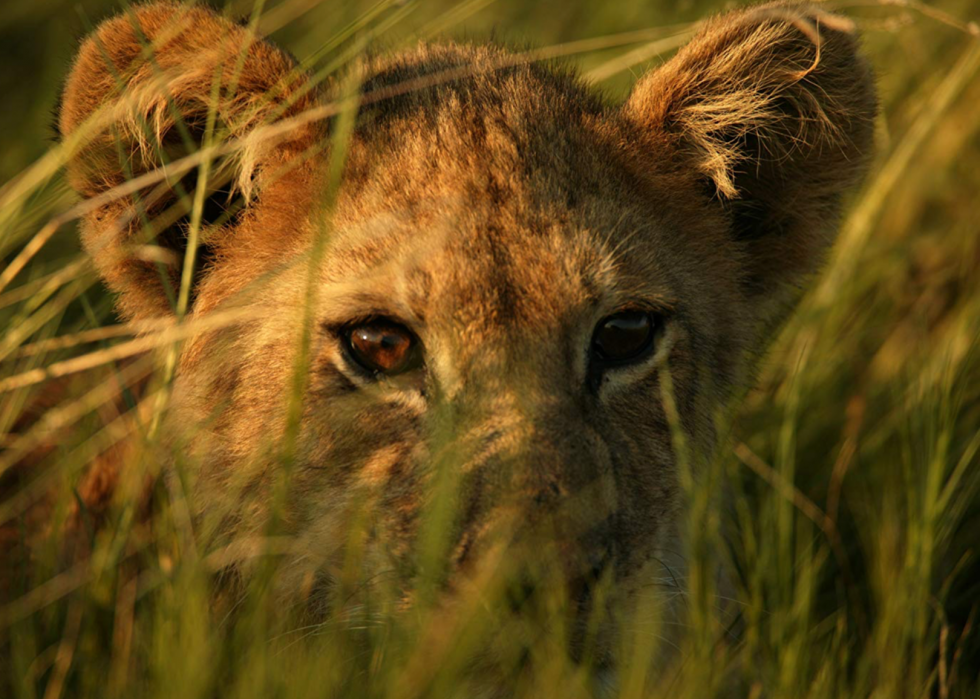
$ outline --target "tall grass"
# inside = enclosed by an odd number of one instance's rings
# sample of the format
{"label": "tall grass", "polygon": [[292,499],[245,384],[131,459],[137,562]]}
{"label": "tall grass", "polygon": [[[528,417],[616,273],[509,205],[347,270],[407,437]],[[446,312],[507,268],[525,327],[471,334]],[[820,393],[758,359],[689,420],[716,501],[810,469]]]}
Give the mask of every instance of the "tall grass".
{"label": "tall grass", "polygon": [[[179,344],[197,332],[240,321],[235,312],[185,319],[194,255],[186,258],[173,322],[119,324],[88,258],[77,249],[75,223],[90,204],[74,200],[63,180],[63,164],[86,137],[45,145],[39,115],[51,107],[77,36],[116,6],[106,1],[29,3],[16,0],[0,10],[0,31],[38,38],[20,56],[19,79],[5,88],[19,114],[5,113],[0,202],[0,530],[13,552],[32,527],[32,506],[53,492],[50,535],[35,543],[30,567],[14,553],[2,561],[16,582],[0,601],[0,697],[437,697],[478,696],[485,679],[471,658],[492,655],[510,695],[584,697],[603,687],[615,696],[852,698],[969,697],[980,693],[980,646],[975,629],[980,598],[980,428],[980,166],[980,43],[977,0],[835,3],[856,20],[880,79],[879,156],[866,185],[853,199],[829,264],[771,347],[711,463],[682,477],[689,520],[685,570],[669,566],[623,625],[619,672],[614,684],[593,664],[570,662],[566,648],[568,607],[546,549],[539,555],[540,594],[514,614],[512,572],[505,559],[448,613],[436,602],[449,498],[436,500],[425,518],[417,603],[406,613],[394,581],[362,575],[363,530],[352,526],[335,605],[313,626],[276,596],[277,563],[291,544],[274,529],[250,546],[217,546],[187,515],[190,475],[178,457],[175,478],[153,478],[170,458],[161,431]],[[541,46],[537,57],[565,56],[613,96],[622,96],[636,75],[682,43],[694,21],[719,7],[706,3],[479,0],[362,4],[295,0],[254,4],[241,0],[229,8],[289,48],[322,80],[339,73],[366,48],[408,46],[421,38],[496,35]],[[83,535],[70,546],[89,555],[68,558],[57,532],[78,502],[78,485],[92,460],[113,449],[127,464],[119,491],[101,524],[83,517]],[[198,235],[207,174],[234,145],[211,120],[203,144],[183,162],[206,173],[180,204]],[[234,593],[221,594],[221,573],[233,559],[250,559],[253,573]],[[309,356],[300,349],[289,407],[294,428]],[[334,172],[324,196],[328,214],[348,129],[334,129]],[[287,479],[294,429],[277,445]],[[329,242],[328,225],[308,261],[312,271]],[[350,125],[351,102],[331,106],[338,123]],[[302,328],[310,325],[317,286],[310,282]],[[666,614],[663,600],[683,598],[683,615]],[[27,475],[14,468],[29,455],[38,462]],[[309,347],[309,332],[299,332],[299,347]]]}

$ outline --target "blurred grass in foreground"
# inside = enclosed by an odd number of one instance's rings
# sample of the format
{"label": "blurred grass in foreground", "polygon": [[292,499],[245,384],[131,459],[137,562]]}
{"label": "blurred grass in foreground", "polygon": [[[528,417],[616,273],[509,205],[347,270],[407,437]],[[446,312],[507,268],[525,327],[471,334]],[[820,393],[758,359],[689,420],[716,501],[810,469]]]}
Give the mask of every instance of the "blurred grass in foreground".
{"label": "blurred grass in foreground", "polygon": [[[834,3],[857,21],[880,79],[881,111],[878,160],[863,190],[855,197],[829,264],[773,346],[717,460],[689,490],[693,532],[689,575],[678,583],[692,610],[679,634],[656,614],[656,593],[627,628],[619,685],[621,696],[708,697],[718,695],[824,698],[974,696],[980,689],[976,610],[980,600],[980,467],[980,355],[976,349],[980,325],[980,38],[970,20],[980,18],[980,2],[973,0],[922,6],[906,2]],[[156,515],[143,523],[134,497],[116,502],[107,527],[92,538],[89,562],[63,570],[53,540],[36,573],[0,604],[0,697],[231,696],[469,697],[462,678],[471,651],[521,637],[558,622],[567,599],[546,600],[516,621],[493,612],[507,603],[507,592],[493,581],[451,621],[423,604],[415,615],[395,615],[393,591],[378,583],[355,609],[338,609],[327,623],[298,631],[291,611],[277,608],[271,589],[276,541],[257,552],[270,572],[254,576],[241,610],[216,609],[211,586],[227,551],[201,550],[181,517],[178,499],[161,484],[153,494]],[[126,486],[134,494],[154,459],[156,395],[166,396],[162,362],[135,350],[170,347],[180,330],[151,327],[142,346],[127,345],[139,329],[118,324],[88,260],[79,252],[71,209],[76,203],[61,178],[63,151],[46,140],[57,94],[80,35],[119,6],[103,0],[15,2],[0,7],[0,51],[5,64],[0,219],[0,475],[26,448],[14,428],[48,381],[24,382],[34,369],[55,367],[72,378],[42,416],[39,434],[65,424],[71,427],[35,474],[0,502],[0,525],[15,520],[46,487],[61,493],[55,517],[67,517],[83,467],[94,455],[137,434]],[[357,36],[391,48],[429,36],[496,37],[546,47],[564,44],[572,60],[618,98],[649,63],[665,56],[683,24],[722,8],[714,3],[475,0],[369,4],[284,0],[266,3],[257,27],[303,59],[316,55],[318,67],[336,60]],[[520,674],[521,658],[512,658],[513,693],[526,696],[586,696],[596,680],[588,666],[571,665],[558,632],[532,644],[534,675]],[[736,575],[735,624],[719,609],[709,574],[718,559]],[[683,661],[664,679],[650,663],[667,637],[678,644]],[[723,475],[732,491],[732,512],[711,507]],[[119,394],[148,408],[115,414],[108,406]],[[133,398],[123,389],[152,376],[149,389]],[[242,0],[232,10],[248,17],[254,7]]]}

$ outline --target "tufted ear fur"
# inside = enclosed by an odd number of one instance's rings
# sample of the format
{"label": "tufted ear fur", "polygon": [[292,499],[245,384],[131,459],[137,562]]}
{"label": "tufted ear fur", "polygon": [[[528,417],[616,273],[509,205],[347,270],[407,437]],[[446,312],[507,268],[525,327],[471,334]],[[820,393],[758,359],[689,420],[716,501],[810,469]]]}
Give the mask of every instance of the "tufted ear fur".
{"label": "tufted ear fur", "polygon": [[789,288],[814,269],[833,238],[843,193],[858,181],[871,154],[876,101],[871,71],[859,55],[849,21],[807,5],[776,3],[725,14],[712,20],[673,59],[640,79],[623,110],[660,152],[674,153],[681,169],[697,172],[715,201],[724,208],[734,236],[745,253],[744,285],[748,293],[766,301],[767,317]]}
{"label": "tufted ear fur", "polygon": [[210,114],[214,114],[213,132],[221,144],[241,144],[211,164],[202,214],[204,228],[198,263],[199,276],[208,274],[208,259],[222,253],[221,242],[237,237],[264,199],[295,202],[311,179],[299,164],[319,142],[316,122],[285,130],[275,138],[254,138],[263,124],[297,115],[315,105],[315,96],[291,57],[270,44],[255,38],[248,30],[205,9],[166,2],[139,7],[103,23],[83,43],[65,87],[58,125],[66,142],[77,135],[79,143],[68,164],[69,183],[85,198],[99,197],[99,205],[82,222],[82,241],[109,287],[119,293],[121,312],[132,319],[173,313],[174,291],[179,285],[199,169],[153,182],[134,194],[113,197],[111,189],[162,167],[200,148]]}

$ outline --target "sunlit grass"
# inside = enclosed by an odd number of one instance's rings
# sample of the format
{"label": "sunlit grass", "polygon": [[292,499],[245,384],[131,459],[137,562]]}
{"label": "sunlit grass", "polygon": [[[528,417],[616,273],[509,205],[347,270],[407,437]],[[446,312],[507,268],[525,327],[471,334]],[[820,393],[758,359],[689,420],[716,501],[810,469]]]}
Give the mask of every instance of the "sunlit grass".
{"label": "sunlit grass", "polygon": [[[934,7],[908,3],[835,3],[855,18],[880,78],[883,109],[876,166],[851,204],[829,263],[773,345],[731,420],[720,415],[717,457],[697,471],[681,468],[689,529],[683,570],[668,561],[624,622],[614,696],[851,698],[970,697],[980,690],[980,647],[975,630],[980,578],[975,548],[980,539],[980,288],[980,239],[976,213],[980,182],[980,47],[977,0],[948,1]],[[0,532],[0,551],[14,584],[0,599],[0,696],[23,697],[459,697],[481,696],[489,662],[514,696],[586,697],[609,680],[589,659],[573,664],[566,652],[568,606],[550,551],[538,551],[538,589],[553,590],[512,613],[516,564],[500,551],[447,611],[434,593],[444,581],[444,522],[452,515],[453,463],[460,459],[449,436],[438,463],[437,495],[424,517],[418,585],[408,606],[393,576],[363,574],[367,503],[354,503],[336,600],[314,623],[277,594],[281,564],[294,545],[273,523],[253,540],[226,542],[189,516],[193,466],[177,457],[170,477],[158,477],[171,455],[161,428],[180,344],[202,332],[241,323],[247,311],[231,309],[199,318],[187,314],[204,198],[247,144],[211,110],[203,141],[161,170],[134,177],[104,197],[154,191],[185,171],[205,173],[160,220],[189,215],[191,242],[174,295],[175,318],[157,323],[119,323],[87,257],[77,252],[75,223],[98,202],[73,200],[62,180],[65,162],[90,136],[89,131],[20,159],[0,189]],[[285,0],[274,4],[233,3],[251,30],[295,49],[314,86],[347,79],[335,100],[297,120],[332,120],[331,165],[322,198],[324,223],[307,258],[306,302],[296,318],[296,356],[285,438],[269,446],[282,465],[273,492],[280,510],[286,496],[306,378],[318,264],[330,244],[330,217],[356,104],[385,97],[362,93],[348,69],[368,50],[447,36],[481,36],[495,26],[513,41],[534,40],[521,60],[569,59],[611,94],[620,96],[645,65],[684,44],[697,18],[718,7],[697,1],[679,9],[641,2],[526,5],[515,0],[344,5],[316,0]],[[56,533],[78,503],[87,464],[114,449],[126,464],[119,491],[99,522],[83,510],[79,540],[65,543]],[[0,28],[56,20],[65,3],[13,3],[0,10]],[[36,541],[30,566],[21,558],[33,504],[50,495],[51,535]],[[145,221],[144,254],[165,264],[167,251],[152,244],[159,221]],[[117,6],[94,2],[82,4],[82,31]],[[252,574],[243,581],[225,579],[229,563],[244,561]],[[673,617],[663,603],[683,598],[684,614]],[[279,122],[259,130],[271,139],[288,127]],[[37,462],[26,475],[15,468],[26,457]],[[683,430],[676,430],[675,449],[685,454]],[[268,278],[256,280],[247,293],[260,293]]]}

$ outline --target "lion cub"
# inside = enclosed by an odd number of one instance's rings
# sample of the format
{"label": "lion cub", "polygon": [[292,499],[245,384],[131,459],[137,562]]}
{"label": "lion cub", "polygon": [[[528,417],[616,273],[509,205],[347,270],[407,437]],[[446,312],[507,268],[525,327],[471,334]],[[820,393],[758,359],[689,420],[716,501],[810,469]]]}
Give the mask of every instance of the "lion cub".
{"label": "lion cub", "polygon": [[[73,188],[96,203],[82,225],[83,242],[127,320],[180,316],[190,323],[223,317],[181,346],[165,431],[189,482],[198,531],[216,546],[260,539],[272,529],[292,542],[281,572],[283,591],[323,607],[343,568],[353,520],[366,527],[358,564],[364,571],[395,571],[406,604],[421,572],[418,541],[436,541],[447,599],[503,561],[551,562],[556,582],[581,614],[600,579],[623,601],[677,560],[683,515],[669,401],[695,455],[712,449],[714,415],[746,377],[746,365],[832,242],[843,196],[858,180],[872,151],[873,79],[846,21],[811,6],[775,3],[709,19],[674,59],[642,76],[623,105],[610,105],[570,70],[492,45],[427,44],[405,53],[367,60],[335,83],[317,86],[288,54],[206,9],[162,2],[105,22],[83,44],[66,86],[59,126],[66,142],[80,141],[68,167]],[[448,492],[451,515],[427,519],[426,506]]]}

